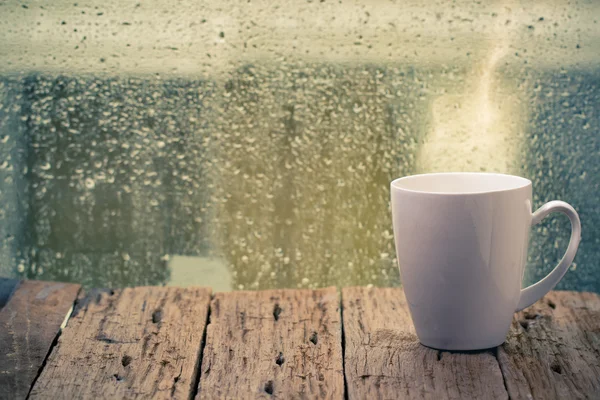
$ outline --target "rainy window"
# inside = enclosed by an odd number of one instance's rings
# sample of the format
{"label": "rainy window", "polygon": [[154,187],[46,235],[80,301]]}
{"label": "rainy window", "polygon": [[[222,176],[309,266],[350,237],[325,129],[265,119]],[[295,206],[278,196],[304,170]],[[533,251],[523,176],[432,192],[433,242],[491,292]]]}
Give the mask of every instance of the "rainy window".
{"label": "rainy window", "polygon": [[[211,286],[217,290],[364,285],[399,285],[389,207],[389,181],[403,175],[436,171],[491,171],[522,175],[534,181],[534,208],[553,198],[568,201],[578,209],[584,224],[583,240],[577,258],[559,288],[600,291],[600,115],[600,3],[545,1],[534,4],[407,1],[218,2],[157,0],[148,2],[92,1],[20,2],[9,0],[0,5],[0,275],[84,283],[86,287],[173,284]],[[525,280],[531,283],[548,272],[565,250],[569,232],[567,218],[553,217],[533,231]]]}

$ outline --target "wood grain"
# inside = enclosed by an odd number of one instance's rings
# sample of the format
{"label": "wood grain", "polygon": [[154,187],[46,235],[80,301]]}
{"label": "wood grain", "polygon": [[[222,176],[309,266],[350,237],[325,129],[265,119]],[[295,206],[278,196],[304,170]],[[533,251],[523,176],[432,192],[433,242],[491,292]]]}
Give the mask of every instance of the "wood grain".
{"label": "wood grain", "polygon": [[543,299],[524,311],[517,314],[506,343],[499,348],[498,357],[506,382],[509,395],[513,399],[567,399],[600,398],[600,296],[592,293],[562,292],[558,291],[549,294]]}
{"label": "wood grain", "polygon": [[196,380],[201,343],[207,318],[210,295],[210,289],[198,288],[140,287],[113,291],[94,291],[84,298],[77,306],[31,393],[31,398],[77,398],[84,399],[107,398],[189,398],[195,391]]}
{"label": "wood grain", "polygon": [[403,291],[398,288],[345,288],[342,292],[344,337],[345,343],[345,372],[349,399],[507,399],[507,395],[498,363],[492,351],[471,353],[442,352],[421,346],[417,338]]}
{"label": "wood grain", "polygon": [[335,287],[317,290],[273,290],[258,292],[217,293],[212,302],[198,396],[203,399],[222,398],[242,399],[247,398],[277,398],[286,399],[301,398],[342,399],[344,395],[341,328],[338,295]]}
{"label": "wood grain", "polygon": [[25,399],[59,331],[61,325],[72,307],[80,289],[80,285],[53,282],[31,281],[23,281],[18,287],[6,305],[0,311],[0,398]]}

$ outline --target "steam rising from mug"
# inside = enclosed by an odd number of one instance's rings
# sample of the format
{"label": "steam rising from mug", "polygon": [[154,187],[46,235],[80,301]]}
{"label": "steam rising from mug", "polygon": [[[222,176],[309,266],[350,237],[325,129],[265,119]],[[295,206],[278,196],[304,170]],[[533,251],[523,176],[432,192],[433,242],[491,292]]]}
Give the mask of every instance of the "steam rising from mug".
{"label": "steam rising from mug", "polygon": [[510,49],[509,42],[505,37],[494,41],[497,45],[486,53],[483,63],[478,65],[468,74],[459,88],[448,88],[449,92],[441,95],[434,100],[431,107],[432,121],[432,128],[418,154],[417,172],[460,171],[476,171],[513,172],[513,165],[517,157],[519,148],[518,135],[521,130],[526,108],[520,102],[513,90],[502,93],[502,83],[495,73]]}

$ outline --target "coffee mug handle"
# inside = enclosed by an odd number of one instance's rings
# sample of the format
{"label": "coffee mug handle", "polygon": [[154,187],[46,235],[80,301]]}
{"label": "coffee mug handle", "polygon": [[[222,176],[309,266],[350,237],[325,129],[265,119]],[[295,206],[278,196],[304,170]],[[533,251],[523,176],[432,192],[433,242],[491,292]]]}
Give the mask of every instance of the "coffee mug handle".
{"label": "coffee mug handle", "polygon": [[581,238],[581,226],[579,216],[572,206],[565,202],[561,201],[550,201],[542,206],[532,214],[532,226],[537,224],[543,220],[547,215],[553,212],[562,212],[568,217],[571,223],[571,235],[568,247],[564,255],[557,266],[544,278],[538,282],[526,288],[521,290],[520,299],[516,311],[520,311],[530,306],[540,299],[551,290],[553,289],[566,273],[576,254]]}

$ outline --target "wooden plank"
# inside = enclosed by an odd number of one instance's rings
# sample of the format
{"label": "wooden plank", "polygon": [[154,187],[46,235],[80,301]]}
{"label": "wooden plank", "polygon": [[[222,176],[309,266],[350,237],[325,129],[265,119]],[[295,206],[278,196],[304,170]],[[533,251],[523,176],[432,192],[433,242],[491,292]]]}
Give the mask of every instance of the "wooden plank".
{"label": "wooden plank", "polygon": [[5,278],[0,278],[0,308],[1,310],[8,301],[16,289],[18,284],[19,284],[19,280],[15,279]]}
{"label": "wooden plank", "polygon": [[509,394],[512,399],[567,399],[600,398],[600,296],[592,293],[562,292],[551,292],[541,301],[517,315],[506,343],[499,348],[498,356]]}
{"label": "wooden plank", "polygon": [[494,354],[490,351],[463,353],[442,352],[425,347],[419,344],[410,316],[408,307],[403,291],[398,288],[347,288],[342,290],[343,318],[345,349],[345,369],[347,388],[349,399],[464,399],[506,399],[507,395],[499,366]]}
{"label": "wooden plank", "polygon": [[77,398],[84,399],[107,398],[190,398],[195,392],[202,339],[206,323],[210,298],[210,288],[139,287],[120,290],[90,293],[76,308],[31,393],[31,398]]}
{"label": "wooden plank", "polygon": [[58,333],[62,324],[73,305],[81,286],[75,284],[35,281],[23,281],[0,313],[0,398],[25,399]]}
{"label": "wooden plank", "polygon": [[300,398],[343,399],[344,391],[340,317],[338,295],[335,287],[317,290],[275,290],[252,292],[217,293],[212,301],[210,321],[207,330],[207,340],[204,352],[198,398]]}

